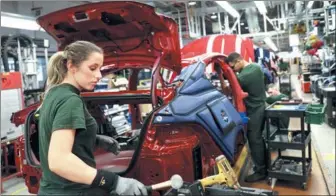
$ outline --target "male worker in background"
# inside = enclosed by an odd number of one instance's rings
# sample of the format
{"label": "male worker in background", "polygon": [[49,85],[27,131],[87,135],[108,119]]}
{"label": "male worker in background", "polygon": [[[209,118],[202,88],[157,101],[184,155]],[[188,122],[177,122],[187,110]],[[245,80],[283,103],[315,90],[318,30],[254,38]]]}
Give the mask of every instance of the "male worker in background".
{"label": "male worker in background", "polygon": [[243,91],[248,93],[248,97],[245,98],[244,101],[247,111],[247,115],[249,119],[247,131],[247,136],[249,144],[251,155],[255,165],[254,170],[255,173],[246,177],[245,180],[247,182],[254,182],[265,179],[267,174],[267,170],[266,165],[267,161],[266,156],[266,148],[264,140],[262,135],[264,127],[265,118],[264,117],[266,95],[265,90],[264,79],[264,75],[259,65],[254,63],[250,63],[245,61],[238,53],[234,52],[227,57],[226,62],[232,67],[235,72],[238,72],[237,77]]}

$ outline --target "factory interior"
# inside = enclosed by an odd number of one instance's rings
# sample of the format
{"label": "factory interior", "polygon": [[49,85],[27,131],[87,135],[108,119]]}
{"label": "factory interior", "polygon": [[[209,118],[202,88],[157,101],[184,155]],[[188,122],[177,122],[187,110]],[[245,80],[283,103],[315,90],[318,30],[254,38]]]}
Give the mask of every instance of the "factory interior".
{"label": "factory interior", "polygon": [[1,1],[1,195],[160,195],[164,196],[221,195],[335,195],[336,67],[336,1],[188,1],[184,0],[174,1],[105,1],[89,0],[80,1]]}

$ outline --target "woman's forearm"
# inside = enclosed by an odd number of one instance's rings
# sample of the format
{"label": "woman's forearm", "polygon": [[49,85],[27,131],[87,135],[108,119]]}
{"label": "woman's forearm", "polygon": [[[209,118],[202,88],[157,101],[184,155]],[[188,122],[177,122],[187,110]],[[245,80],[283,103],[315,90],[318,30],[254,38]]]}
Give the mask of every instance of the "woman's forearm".
{"label": "woman's forearm", "polygon": [[97,173],[96,169],[91,167],[85,163],[75,155],[72,153],[70,153],[66,155],[62,155],[62,157],[56,158],[59,160],[50,160],[49,163],[50,170],[62,177],[73,182],[81,183],[84,184],[91,185]]}

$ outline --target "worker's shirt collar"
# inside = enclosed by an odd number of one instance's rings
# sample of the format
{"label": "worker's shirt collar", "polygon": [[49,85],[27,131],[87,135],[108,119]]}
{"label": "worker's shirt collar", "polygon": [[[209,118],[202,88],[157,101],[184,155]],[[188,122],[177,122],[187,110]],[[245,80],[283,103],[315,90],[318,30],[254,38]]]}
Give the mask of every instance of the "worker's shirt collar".
{"label": "worker's shirt collar", "polygon": [[61,85],[70,90],[70,91],[79,95],[80,94],[80,90],[73,85],[68,83],[62,83]]}

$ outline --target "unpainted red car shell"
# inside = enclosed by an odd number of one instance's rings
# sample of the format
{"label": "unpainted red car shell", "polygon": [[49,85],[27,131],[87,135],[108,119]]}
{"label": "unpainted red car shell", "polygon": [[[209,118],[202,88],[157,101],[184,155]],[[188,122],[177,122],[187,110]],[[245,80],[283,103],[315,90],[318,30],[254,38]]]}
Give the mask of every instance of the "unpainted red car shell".
{"label": "unpainted red car shell", "polygon": [[[59,50],[63,49],[65,45],[77,39],[93,41],[104,49],[105,57],[105,65],[101,71],[118,70],[128,68],[150,68],[160,54],[165,54],[159,64],[163,67],[174,71],[173,76],[181,71],[181,55],[179,46],[177,25],[172,19],[155,13],[154,8],[140,3],[132,2],[100,2],[71,8],[52,13],[39,18],[38,22],[59,44]],[[204,128],[199,125],[193,124],[151,125],[152,119],[148,119],[149,123],[143,127],[141,142],[137,151],[133,152],[127,151],[115,156],[105,152],[96,151],[97,168],[107,167],[115,172],[128,168],[125,172],[121,172],[120,175],[135,178],[148,185],[168,180],[173,174],[180,174],[185,181],[192,182],[198,177],[205,177],[213,174],[216,156],[223,154]],[[28,189],[30,193],[38,193],[38,183],[32,183],[31,179],[35,178],[39,180],[41,171],[28,165],[23,164],[23,171]],[[124,26],[116,25],[109,26],[101,22],[102,11],[120,15],[128,24]],[[18,125],[23,124],[29,111],[38,108],[39,102],[12,116],[12,122]],[[150,94],[150,91],[125,91],[121,92],[82,93],[82,97],[121,95],[125,93],[143,93]],[[97,40],[88,30],[103,28],[112,40],[102,41]],[[194,159],[193,154],[195,147],[201,148],[201,167],[196,172],[193,163]],[[174,91],[170,88],[155,91],[164,95],[164,103],[168,103],[174,96]],[[78,32],[65,32],[54,25],[65,22]],[[84,20],[76,23],[74,13],[84,11],[90,20]],[[20,146],[21,162],[25,163],[24,140],[21,137]],[[135,48],[130,51],[124,52],[120,49]],[[232,74],[229,70],[227,74]],[[151,32],[149,34],[143,32]]]}

